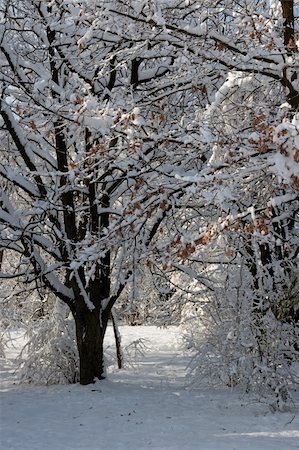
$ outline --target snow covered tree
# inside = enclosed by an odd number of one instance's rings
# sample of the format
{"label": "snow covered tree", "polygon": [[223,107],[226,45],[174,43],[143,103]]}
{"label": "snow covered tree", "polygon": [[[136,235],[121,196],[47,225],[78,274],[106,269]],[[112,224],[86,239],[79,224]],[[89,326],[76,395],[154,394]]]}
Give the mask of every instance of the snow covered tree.
{"label": "snow covered tree", "polygon": [[[190,183],[177,177],[190,163],[188,159],[182,166],[182,159],[187,143],[183,132],[188,124],[176,124],[182,102],[189,108],[186,94],[178,95],[174,87],[181,71],[186,72],[181,55],[182,44],[172,48],[160,34],[160,30],[149,19],[161,10],[155,5],[143,5],[149,20],[143,19],[138,6],[129,7],[121,2],[90,2],[86,4],[59,1],[51,2],[8,1],[1,4],[1,55],[2,69],[1,105],[2,127],[10,145],[3,151],[9,155],[1,164],[0,171],[8,186],[1,194],[1,248],[20,255],[18,268],[1,275],[5,278],[18,277],[37,286],[45,286],[69,307],[74,317],[80,361],[80,383],[87,384],[103,376],[103,340],[112,307],[141,262],[162,251],[154,240],[163,221],[180,200]],[[159,81],[166,76],[163,87]]]}
{"label": "snow covered tree", "polygon": [[[75,322],[80,362],[80,383],[87,384],[103,376],[103,342],[112,307],[127,286],[134,288],[142,267],[164,275],[176,293],[164,299],[174,304],[179,287],[174,280],[184,279],[186,296],[199,286],[213,290],[213,275],[201,269],[210,264],[206,249],[217,250],[216,240],[228,224],[248,216],[248,208],[258,208],[260,214],[268,208],[254,192],[255,183],[266,175],[275,185],[267,197],[267,202],[278,196],[272,170],[282,177],[286,190],[298,189],[298,155],[296,150],[298,122],[297,46],[293,3],[245,1],[145,1],[50,1],[6,0],[1,3],[0,43],[1,57],[1,124],[7,142],[2,150],[5,156],[0,165],[0,173],[6,183],[0,199],[1,249],[20,255],[16,270],[2,274],[2,278],[18,277],[27,283],[45,286],[71,309]],[[290,201],[289,193],[280,198],[281,204]],[[242,202],[244,188],[246,201]]]}

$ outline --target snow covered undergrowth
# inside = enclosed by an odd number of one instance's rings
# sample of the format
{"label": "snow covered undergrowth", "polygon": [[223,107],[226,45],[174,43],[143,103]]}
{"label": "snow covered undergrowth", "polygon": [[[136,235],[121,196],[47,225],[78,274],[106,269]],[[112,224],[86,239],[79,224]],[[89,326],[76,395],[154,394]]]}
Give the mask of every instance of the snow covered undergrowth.
{"label": "snow covered undergrowth", "polygon": [[[203,450],[285,450],[299,448],[299,417],[298,402],[290,412],[272,414],[266,404],[252,402],[231,389],[196,389],[185,385],[186,365],[189,359],[181,353],[177,342],[178,328],[160,329],[153,327],[125,327],[121,328],[124,348],[134,359],[124,370],[109,368],[108,379],[89,386],[72,385],[40,386],[14,384],[15,379],[13,362],[22,339],[18,334],[6,353],[11,361],[1,360],[1,429],[0,450],[87,450],[110,449]],[[108,358],[112,357],[113,347],[112,329],[106,339],[108,344]]]}

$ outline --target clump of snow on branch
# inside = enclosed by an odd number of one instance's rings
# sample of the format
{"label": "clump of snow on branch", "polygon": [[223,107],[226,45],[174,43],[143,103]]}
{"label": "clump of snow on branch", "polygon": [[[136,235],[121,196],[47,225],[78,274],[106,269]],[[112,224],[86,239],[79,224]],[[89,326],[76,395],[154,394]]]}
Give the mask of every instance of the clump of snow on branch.
{"label": "clump of snow on branch", "polygon": [[274,158],[275,170],[282,182],[289,184],[297,191],[299,191],[299,113],[290,120],[287,119],[275,128],[274,141],[278,147],[278,151]]}

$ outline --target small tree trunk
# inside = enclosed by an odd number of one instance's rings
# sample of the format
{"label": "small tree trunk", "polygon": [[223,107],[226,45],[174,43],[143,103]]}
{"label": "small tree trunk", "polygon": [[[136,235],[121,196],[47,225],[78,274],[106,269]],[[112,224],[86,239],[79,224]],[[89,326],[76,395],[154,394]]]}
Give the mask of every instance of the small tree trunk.
{"label": "small tree trunk", "polygon": [[113,326],[114,335],[115,339],[116,350],[116,354],[118,369],[122,369],[123,367],[123,356],[121,346],[121,337],[119,332],[116,318],[115,313],[112,308],[111,314],[111,318]]}
{"label": "small tree trunk", "polygon": [[296,51],[295,36],[294,21],[295,23],[294,4],[294,0],[281,0],[282,12],[284,20],[284,43],[287,48],[288,52],[291,53],[292,51]]}
{"label": "small tree trunk", "polygon": [[85,305],[80,308],[78,308],[75,314],[76,333],[79,356],[80,384],[85,385],[93,383],[98,379],[103,379],[105,371],[104,365],[103,342],[107,325],[107,321],[103,322],[100,317],[100,312],[97,308],[91,311]]}

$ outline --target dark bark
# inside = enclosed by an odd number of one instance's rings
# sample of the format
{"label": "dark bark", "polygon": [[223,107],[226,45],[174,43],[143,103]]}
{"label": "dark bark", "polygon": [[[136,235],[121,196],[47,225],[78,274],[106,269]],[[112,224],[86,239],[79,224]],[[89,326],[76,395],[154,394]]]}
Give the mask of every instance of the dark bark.
{"label": "dark bark", "polygon": [[134,58],[131,63],[131,75],[130,84],[132,84],[135,88],[137,85],[139,80],[139,76],[138,71],[140,65],[142,61],[140,58]]}
{"label": "dark bark", "polygon": [[113,328],[114,333],[116,350],[116,354],[118,369],[122,369],[123,367],[123,358],[121,346],[121,340],[120,335],[118,329],[117,322],[114,314],[112,310],[111,315],[111,317]]}
{"label": "dark bark", "polygon": [[290,54],[296,48],[294,47],[295,43],[294,20],[294,0],[281,0],[282,11],[284,20],[284,43],[287,48],[287,50]]}
{"label": "dark bark", "polygon": [[[295,27],[294,0],[280,0],[284,22],[283,35],[284,43],[287,53],[289,56],[299,51],[295,42]],[[289,91],[287,96],[289,104],[292,106],[293,112],[297,111],[299,107],[299,93],[297,89],[295,89],[292,82],[297,79],[298,75],[296,70],[289,81],[288,76],[287,78],[286,67],[283,72],[283,76],[281,80],[283,86],[287,87]]]}
{"label": "dark bark", "polygon": [[41,197],[45,198],[47,193],[45,187],[41,178],[37,173],[37,168],[29,157],[25,147],[21,141],[7,113],[2,108],[1,115],[6,126],[8,132],[12,138],[18,150],[20,155],[23,159],[26,166],[32,173],[34,173],[33,177],[35,181]]}
{"label": "dark bark", "polygon": [[79,299],[77,302],[77,306],[75,314],[76,332],[77,343],[79,355],[80,384],[85,385],[93,383],[98,379],[102,379],[105,378],[103,343],[107,325],[107,320],[103,318],[98,308],[96,308],[91,311],[85,304],[84,299]]}

